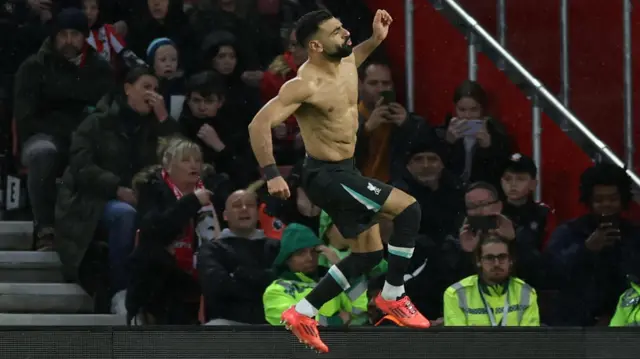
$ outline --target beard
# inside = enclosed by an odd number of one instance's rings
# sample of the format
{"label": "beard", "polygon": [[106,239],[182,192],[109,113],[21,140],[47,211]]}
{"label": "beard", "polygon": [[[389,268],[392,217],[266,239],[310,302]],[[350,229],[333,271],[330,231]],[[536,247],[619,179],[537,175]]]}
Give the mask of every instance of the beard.
{"label": "beard", "polygon": [[334,51],[330,53],[326,51],[324,52],[326,57],[332,60],[339,60],[343,58],[345,58],[351,55],[353,50],[352,46],[347,44],[348,39],[346,40],[344,44],[337,47]]}
{"label": "beard", "polygon": [[69,60],[76,58],[81,53],[81,49],[77,48],[72,45],[63,45],[58,51],[63,57]]}

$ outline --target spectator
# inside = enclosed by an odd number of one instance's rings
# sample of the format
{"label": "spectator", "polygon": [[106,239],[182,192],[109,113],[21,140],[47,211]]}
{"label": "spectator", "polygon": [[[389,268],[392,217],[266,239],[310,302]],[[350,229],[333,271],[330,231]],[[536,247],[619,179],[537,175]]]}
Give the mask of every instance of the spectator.
{"label": "spectator", "polygon": [[265,232],[269,234],[269,238],[280,239],[285,226],[291,223],[299,223],[311,228],[314,233],[318,233],[320,222],[320,215],[321,209],[312,203],[300,185],[302,168],[302,162],[299,162],[291,171],[286,180],[292,196],[285,200],[271,196],[266,195],[264,201],[260,206],[260,211],[261,227]]}
{"label": "spectator", "polygon": [[[288,49],[285,53],[275,58],[263,76],[260,86],[261,102],[265,104],[277,95],[282,85],[287,81],[293,78],[297,75],[297,68],[307,60],[307,53],[302,46],[298,43],[295,35],[295,31],[291,31],[289,40]],[[274,150],[274,155],[277,163],[281,165],[293,165],[304,156],[304,145],[302,142],[298,125],[295,116],[291,116],[284,122],[272,130],[272,134]]]}
{"label": "spectator", "polygon": [[401,189],[416,198],[422,209],[422,219],[420,227],[420,233],[425,235],[437,243],[442,243],[447,236],[456,236],[461,224],[464,211],[463,190],[459,180],[445,168],[446,154],[446,148],[438,139],[432,140],[426,138],[415,142],[410,147],[406,157],[407,161],[402,178],[392,182],[393,187]]}
{"label": "spectator", "polygon": [[465,203],[467,216],[464,221],[460,236],[460,245],[463,250],[470,253],[474,251],[482,234],[491,234],[498,235],[502,238],[509,240],[515,239],[515,230],[512,222],[506,217],[501,214],[502,206],[498,192],[495,187],[488,183],[484,182],[476,182],[468,187],[465,194]]}
{"label": "spectator", "polygon": [[423,118],[408,112],[403,106],[396,102],[393,82],[391,76],[391,70],[386,63],[371,60],[359,67],[359,91],[360,95],[358,139],[355,156],[358,167],[364,176],[374,178],[384,182],[394,179],[391,175],[402,174],[405,167],[405,154],[409,146],[424,134],[427,124]]}
{"label": "spectator", "polygon": [[610,327],[635,327],[640,326],[640,286],[638,283],[637,276],[630,283],[630,288],[625,291],[620,297],[618,303],[615,313],[610,323]]}
{"label": "spectator", "polygon": [[197,4],[197,8],[190,16],[191,25],[196,35],[196,41],[202,42],[211,32],[221,31],[230,32],[242,47],[241,52],[251,63],[246,65],[251,68],[264,68],[281,50],[278,29],[270,27],[258,16],[257,12],[248,9],[239,5],[237,0],[211,0],[209,1],[201,1]]}
{"label": "spectator", "polygon": [[125,48],[125,43],[123,38],[118,34],[113,26],[105,23],[104,19],[101,15],[100,0],[82,0],[83,10],[89,21],[90,32],[86,42],[104,59],[116,70],[119,66],[118,57]]}
{"label": "spectator", "polygon": [[542,253],[550,230],[554,224],[553,210],[543,203],[535,203],[532,198],[536,185],[537,167],[531,158],[518,153],[511,156],[506,165],[501,179],[502,189],[506,198],[502,213],[513,222],[516,232],[516,254],[518,258],[518,275],[539,290],[549,282],[544,278],[548,267],[543,258]]}
{"label": "spectator", "polygon": [[133,248],[136,229],[136,194],[131,188],[133,176],[145,167],[158,163],[157,149],[159,137],[176,133],[177,123],[168,116],[162,97],[157,93],[158,81],[148,68],[137,68],[130,71],[121,90],[104,98],[100,103],[107,107],[91,115],[78,127],[72,138],[69,165],[64,174],[56,206],[56,239],[55,246],[63,265],[63,272],[68,279],[77,280],[77,270],[99,224],[106,230],[109,252],[110,284],[112,294],[119,293],[113,297],[113,312],[122,313],[116,304],[123,302],[128,279],[125,263]]}
{"label": "spectator", "polygon": [[56,198],[56,180],[66,165],[71,134],[86,115],[87,107],[94,106],[102,96],[113,87],[113,75],[109,67],[92,48],[84,46],[89,29],[87,17],[79,9],[65,9],[58,14],[53,24],[51,35],[42,45],[38,53],[25,60],[16,74],[14,97],[14,113],[18,136],[21,146],[22,164],[28,168],[27,186],[35,224],[35,231],[37,236],[36,249],[50,250],[54,237],[54,209]]}
{"label": "spectator", "polygon": [[632,200],[631,187],[631,180],[624,170],[613,164],[597,164],[582,173],[580,184],[581,201],[589,208],[590,213],[559,225],[551,236],[547,249],[553,268],[553,277],[557,278],[560,291],[552,324],[576,326],[607,325],[614,312],[619,294],[628,288],[627,275],[637,273],[637,267],[640,260],[640,229],[625,218],[622,214]]}
{"label": "spectator", "polygon": [[554,224],[553,210],[548,206],[543,203],[537,203],[532,200],[533,194],[536,189],[537,166],[532,159],[519,153],[511,155],[504,168],[501,180],[501,184],[506,200],[502,213],[510,219],[515,225],[518,239],[523,237],[518,235],[525,231],[530,232],[529,242],[540,252],[546,243]]}
{"label": "spectator", "polygon": [[172,116],[179,117],[183,107],[185,89],[182,69],[179,70],[178,65],[179,55],[178,50],[174,42],[168,38],[159,38],[152,41],[147,49],[147,60],[152,66],[155,74],[158,78],[160,82],[160,93],[164,96],[166,106]]}
{"label": "spectator", "polygon": [[[263,297],[264,311],[267,322],[272,325],[280,325],[282,313],[307,295],[316,284],[328,268],[318,266],[319,253],[323,253],[329,257],[332,264],[338,263],[339,259],[335,253],[323,245],[313,231],[307,227],[296,223],[293,223],[285,229],[281,240],[280,251],[274,262],[278,277],[265,291]],[[349,325],[351,319],[352,303],[346,293],[342,293],[323,305],[319,312],[319,324],[325,326],[336,326]]]}
{"label": "spectator", "polygon": [[489,183],[483,182],[478,182],[471,185],[466,189],[465,198],[466,217],[460,230],[458,241],[445,241],[442,248],[441,279],[446,283],[456,282],[476,272],[473,266],[473,254],[482,235],[487,234],[498,235],[502,238],[509,240],[515,239],[515,232],[512,222],[501,214],[502,206],[497,189]]}
{"label": "spectator", "polygon": [[189,79],[186,93],[187,99],[179,121],[184,135],[201,146],[203,150],[203,158],[205,163],[214,165],[218,173],[227,173],[237,188],[244,188],[259,176],[256,163],[250,150],[247,126],[229,117],[225,117],[219,111],[225,101],[224,86],[220,78],[210,71],[196,74]]}
{"label": "spectator", "polygon": [[131,258],[132,266],[131,274],[132,278],[127,291],[127,311],[130,318],[136,317],[140,313],[144,313],[143,317],[153,318],[152,324],[196,324],[198,317],[198,301],[200,294],[197,278],[195,258],[202,243],[211,241],[220,236],[220,226],[213,203],[214,188],[207,187],[207,181],[202,172],[203,166],[201,151],[197,144],[183,139],[173,139],[169,143],[162,157],[162,166],[154,166],[136,176],[133,187],[138,195],[138,213],[141,218],[139,244],[134,251]]}
{"label": "spectator", "polygon": [[228,225],[217,240],[203,243],[198,258],[197,265],[199,278],[204,297],[205,309],[205,319],[208,325],[266,324],[262,301],[262,296],[266,288],[276,278],[271,268],[278,251],[278,241],[267,239],[262,231],[256,229],[257,221],[257,201],[255,193],[240,190],[231,194],[227,200],[224,215]]}
{"label": "spectator", "polygon": [[[146,53],[147,48],[154,39],[166,37],[171,39],[177,46],[180,51],[186,54],[190,53],[189,47],[191,34],[187,25],[187,20],[182,10],[183,0],[148,0],[146,1],[134,2],[132,10],[133,14],[127,21],[128,30],[126,40],[129,46],[138,57],[143,58],[147,58]],[[189,60],[183,58],[184,63],[189,63]]]}
{"label": "spectator", "polygon": [[446,290],[444,296],[444,326],[539,326],[540,322],[536,291],[522,280],[513,276],[512,272],[514,259],[511,240],[507,240],[494,235],[485,235],[475,250],[475,257],[478,273],[455,283]]}
{"label": "spectator", "polygon": [[220,114],[227,118],[233,118],[235,122],[246,127],[259,109],[259,84],[262,78],[261,72],[247,71],[247,60],[238,47],[238,41],[232,34],[223,31],[210,34],[203,42],[203,51],[201,70],[214,70],[220,74],[224,80],[225,86],[225,101]]}
{"label": "spectator", "polygon": [[[466,80],[454,91],[455,116],[445,122],[446,134],[442,135],[449,145],[450,156],[447,166],[467,184],[479,181],[484,181],[497,186],[499,183],[501,167],[510,151],[509,139],[501,123],[495,119],[487,116],[488,98],[483,88],[476,82]],[[479,121],[480,126],[475,126],[472,121]]]}

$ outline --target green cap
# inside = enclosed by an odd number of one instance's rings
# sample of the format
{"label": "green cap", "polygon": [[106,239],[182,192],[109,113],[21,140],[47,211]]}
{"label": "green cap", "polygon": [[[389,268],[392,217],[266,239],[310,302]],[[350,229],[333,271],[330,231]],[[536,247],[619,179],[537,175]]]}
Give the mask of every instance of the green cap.
{"label": "green cap", "polygon": [[280,267],[284,265],[287,259],[297,251],[303,249],[315,247],[323,244],[311,229],[303,225],[296,223],[292,223],[285,228],[280,241],[280,250],[274,262],[274,267]]}

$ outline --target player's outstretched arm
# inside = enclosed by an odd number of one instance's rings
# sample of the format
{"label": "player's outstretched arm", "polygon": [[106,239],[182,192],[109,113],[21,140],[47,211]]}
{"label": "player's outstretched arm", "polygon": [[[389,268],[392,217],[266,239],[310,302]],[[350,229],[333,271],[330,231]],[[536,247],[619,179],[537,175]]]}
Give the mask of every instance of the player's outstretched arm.
{"label": "player's outstretched arm", "polygon": [[309,83],[299,78],[294,78],[283,85],[280,90],[278,95],[267,103],[255,116],[249,126],[249,133],[251,146],[258,162],[262,168],[275,164],[272,141],[271,128],[283,123],[286,119],[293,115],[303,102],[311,96],[312,92]]}
{"label": "player's outstretched arm", "polygon": [[393,20],[389,13],[385,10],[377,10],[376,14],[375,14],[372,27],[373,33],[371,37],[354,48],[354,54],[356,66],[360,66],[375,50],[379,46],[381,42],[385,40],[388,34],[389,27]]}

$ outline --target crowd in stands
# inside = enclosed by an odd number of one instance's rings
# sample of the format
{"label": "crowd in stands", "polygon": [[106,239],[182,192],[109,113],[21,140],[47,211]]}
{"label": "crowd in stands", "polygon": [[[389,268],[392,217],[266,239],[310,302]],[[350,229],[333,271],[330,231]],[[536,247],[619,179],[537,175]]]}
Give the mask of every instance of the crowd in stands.
{"label": "crowd in stands", "polygon": [[[2,73],[1,87],[12,94],[11,111],[16,146],[15,161],[27,171],[27,186],[35,227],[34,249],[59,253],[67,280],[79,283],[93,295],[105,292],[108,304],[95,310],[127,315],[128,324],[280,325],[280,314],[308,294],[329,267],[349,255],[350,238],[345,240],[324,211],[313,204],[299,185],[305,150],[294,117],[272,129],[275,155],[293,195],[286,201],[271,197],[254,183],[262,176],[249,144],[247,127],[254,115],[296,72],[307,56],[292,30],[298,16],[326,6],[350,28],[354,44],[368,37],[371,16],[365,6],[339,0],[74,0],[2,0],[1,28],[16,35],[3,37]],[[478,82],[464,81],[454,91],[449,118],[428,122],[396,100],[390,66],[378,53],[359,68],[359,125],[355,159],[362,174],[391,184],[415,197],[423,210],[419,236],[406,279],[406,290],[418,309],[436,325],[455,326],[481,325],[542,326],[640,325],[640,229],[623,215],[631,201],[631,180],[615,165],[598,164],[586,169],[578,184],[589,214],[556,224],[553,209],[532,200],[538,173],[533,159],[519,153],[499,119],[492,116],[486,93]],[[382,287],[387,264],[383,259],[370,273],[350,280],[351,288],[319,309],[318,321],[323,326],[398,325],[374,306],[372,300]],[[379,219],[384,242],[394,230],[391,222]]]}

